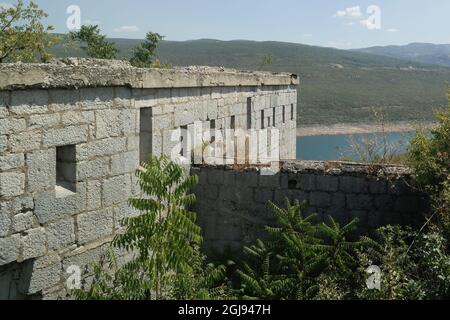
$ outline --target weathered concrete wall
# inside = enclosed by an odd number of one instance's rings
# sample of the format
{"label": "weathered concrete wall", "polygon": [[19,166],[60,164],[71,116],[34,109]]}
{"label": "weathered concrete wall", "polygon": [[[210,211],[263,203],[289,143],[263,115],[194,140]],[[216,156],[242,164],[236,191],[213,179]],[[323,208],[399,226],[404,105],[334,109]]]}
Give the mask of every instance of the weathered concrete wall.
{"label": "weathered concrete wall", "polygon": [[238,250],[244,245],[250,244],[257,239],[265,236],[264,227],[275,222],[268,205],[269,200],[280,206],[285,206],[285,199],[307,201],[309,206],[305,213],[317,213],[321,220],[330,215],[342,224],[350,222],[355,217],[360,220],[360,233],[367,233],[381,226],[390,224],[419,225],[428,209],[428,199],[409,186],[410,173],[405,167],[369,166],[339,163],[293,161],[284,163],[280,172],[274,175],[261,175],[261,169],[253,168],[238,170],[225,166],[192,167],[191,173],[199,176],[200,182],[196,189],[197,202],[194,209],[198,214],[199,222],[203,229],[207,253],[221,254]]}
{"label": "weathered concrete wall", "polygon": [[[296,77],[288,74],[251,73],[215,68],[188,68],[169,70],[135,69],[124,63],[72,59],[44,65],[17,64],[0,66],[0,298],[17,298],[29,296],[41,296],[53,298],[64,294],[67,267],[71,265],[84,266],[97,260],[120,227],[119,220],[132,212],[126,203],[128,198],[139,194],[134,173],[138,166],[143,148],[155,155],[163,153],[170,154],[170,131],[200,121],[209,129],[213,120],[217,129],[229,129],[232,116],[237,128],[247,128],[249,116],[252,128],[259,129],[261,121],[261,110],[266,110],[266,120],[270,121],[274,110],[277,116],[275,126],[280,129],[282,142],[281,157],[285,159],[295,158],[296,108],[289,108],[296,105]],[[283,109],[287,113],[283,122],[281,114]]]}

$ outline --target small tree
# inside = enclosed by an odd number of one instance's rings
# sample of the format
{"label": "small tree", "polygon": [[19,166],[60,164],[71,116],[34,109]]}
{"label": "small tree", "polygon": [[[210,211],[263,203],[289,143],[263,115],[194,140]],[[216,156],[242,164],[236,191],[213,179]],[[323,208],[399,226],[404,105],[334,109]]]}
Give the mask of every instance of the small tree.
{"label": "small tree", "polygon": [[133,49],[132,57],[129,62],[136,67],[152,67],[154,63],[153,59],[154,59],[155,52],[157,48],[158,44],[164,37],[157,33],[149,32],[148,31],[145,41]]}
{"label": "small tree", "polygon": [[81,47],[86,53],[88,57],[100,59],[113,59],[117,58],[119,51],[115,46],[114,42],[108,42],[105,35],[100,34],[100,29],[98,25],[83,25],[79,31],[75,31],[71,32],[68,36],[70,40],[79,42]]}
{"label": "small tree", "polygon": [[95,267],[95,280],[88,291],[77,290],[73,292],[77,299],[123,299],[127,300],[198,299],[220,298],[227,296],[227,286],[225,282],[225,267],[205,263],[205,257],[199,252],[202,240],[200,227],[196,225],[196,214],[186,209],[195,202],[195,195],[187,193],[198,181],[197,176],[187,176],[182,167],[163,156],[159,158],[153,157],[137,171],[140,187],[145,197],[129,199],[129,204],[141,214],[123,219],[124,232],[114,238],[113,247],[135,254],[134,259],[120,267],[113,253],[109,254],[109,272],[105,270],[105,265]]}
{"label": "small tree", "polygon": [[48,61],[52,56],[46,50],[59,40],[59,38],[48,33],[53,30],[52,26],[45,27],[40,21],[48,15],[42,10],[32,1],[25,7],[23,0],[18,0],[16,5],[12,6],[8,6],[4,5],[0,6],[0,63],[5,62],[15,62],[19,61],[26,62]]}

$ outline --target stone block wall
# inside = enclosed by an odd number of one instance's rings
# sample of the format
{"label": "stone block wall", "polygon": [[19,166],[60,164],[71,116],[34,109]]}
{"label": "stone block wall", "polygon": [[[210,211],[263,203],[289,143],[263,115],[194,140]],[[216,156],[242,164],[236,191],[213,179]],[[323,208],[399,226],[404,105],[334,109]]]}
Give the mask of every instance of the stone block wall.
{"label": "stone block wall", "polygon": [[[201,121],[206,128],[214,126],[218,129],[230,128],[232,119],[236,128],[246,128],[249,123],[255,130],[263,120],[280,129],[282,142],[281,157],[286,159],[295,158],[296,106],[296,86],[298,82],[295,76],[284,74],[251,73],[213,68],[188,68],[168,70],[136,69],[122,62],[70,59],[46,65],[8,64],[0,65],[0,298],[44,297],[52,298],[65,296],[68,266],[75,265],[84,270],[85,266],[97,261],[120,228],[120,219],[133,213],[127,204],[129,198],[140,194],[134,172],[146,154],[170,154],[172,144],[169,133],[173,129],[191,126],[194,121]],[[267,119],[261,119],[263,109]]]}
{"label": "stone block wall", "polygon": [[266,176],[267,169],[256,167],[236,170],[228,166],[209,166],[192,168],[190,173],[198,175],[200,182],[195,191],[197,199],[194,209],[198,214],[199,223],[203,230],[205,240],[204,245],[207,253],[220,255],[236,252],[246,245],[252,244],[255,240],[266,236],[264,227],[275,223],[272,213],[268,205],[269,200],[280,206],[285,206],[285,199],[307,201],[308,207],[303,214],[317,213],[319,219],[323,221],[329,215],[342,224],[349,223],[354,217],[360,220],[359,229],[360,233],[370,233],[380,226],[394,224],[420,226],[424,215],[429,209],[428,198],[415,190],[410,184],[410,173],[406,168],[391,166],[371,166],[343,163],[311,162],[294,161],[284,163],[280,172]]}

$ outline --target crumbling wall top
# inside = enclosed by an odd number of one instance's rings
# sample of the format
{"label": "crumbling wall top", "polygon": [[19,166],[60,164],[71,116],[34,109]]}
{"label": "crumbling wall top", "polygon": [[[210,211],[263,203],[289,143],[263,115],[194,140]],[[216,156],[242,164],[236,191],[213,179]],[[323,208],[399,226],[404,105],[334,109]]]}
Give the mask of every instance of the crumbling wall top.
{"label": "crumbling wall top", "polygon": [[0,64],[0,90],[7,90],[31,88],[75,88],[90,87],[123,86],[134,88],[165,88],[190,87],[237,86],[290,85],[298,85],[299,81],[296,75],[285,73],[277,73],[242,71],[217,67],[196,66],[184,67],[178,67],[170,69],[138,68],[132,67],[127,61],[74,58],[55,59],[51,63],[43,64],[26,64],[22,63],[6,64]]}

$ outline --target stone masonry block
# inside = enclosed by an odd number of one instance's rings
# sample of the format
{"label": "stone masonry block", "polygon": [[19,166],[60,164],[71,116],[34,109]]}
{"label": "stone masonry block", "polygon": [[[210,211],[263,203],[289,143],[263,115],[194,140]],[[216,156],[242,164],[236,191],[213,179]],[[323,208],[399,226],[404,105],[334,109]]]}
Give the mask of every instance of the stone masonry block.
{"label": "stone masonry block", "polygon": [[363,194],[349,194],[351,195],[347,195],[346,199],[348,208],[353,210],[354,209],[364,209],[368,210],[372,207],[373,203],[373,199],[372,196]]}
{"label": "stone masonry block", "polygon": [[21,154],[9,154],[4,156],[0,156],[0,171],[7,171],[12,169],[16,169],[23,166],[24,164],[24,154],[20,153]]}
{"label": "stone masonry block", "polygon": [[34,115],[30,116],[29,124],[29,128],[32,129],[42,129],[40,128],[47,129],[53,127],[59,124],[60,119],[60,115],[58,114],[45,114],[41,115]]}
{"label": "stone masonry block", "polygon": [[122,131],[122,125],[120,117],[121,111],[119,110],[112,110],[108,109],[106,110],[100,110],[96,111],[96,129],[95,138],[100,139],[110,137],[116,137],[121,135]]}
{"label": "stone masonry block", "polygon": [[110,162],[109,157],[104,157],[102,158],[98,158],[91,160],[80,162],[77,165],[77,177],[78,181],[85,181],[90,179],[94,179],[106,176],[108,176],[110,172]]}
{"label": "stone masonry block", "polygon": [[10,200],[9,203],[9,209],[12,214],[16,214],[30,211],[34,210],[34,200],[32,196],[24,196],[22,197],[16,197]]}
{"label": "stone masonry block", "polygon": [[0,154],[6,153],[5,152],[7,148],[8,142],[8,137],[4,135],[0,135]]}
{"label": "stone masonry block", "polygon": [[85,142],[87,141],[88,133],[88,127],[83,125],[84,126],[70,126],[65,128],[59,129],[52,129],[45,132],[43,139],[44,146],[49,147],[61,146],[68,145],[72,145]]}
{"label": "stone masonry block", "polygon": [[33,258],[40,257],[44,255],[46,251],[46,234],[44,228],[39,228],[33,229],[27,231],[25,236],[22,237],[22,260],[26,261],[27,260]]}
{"label": "stone masonry block", "polygon": [[139,150],[124,153],[112,156],[111,159],[111,175],[118,175],[128,173],[134,173],[139,165]]}
{"label": "stone masonry block", "polygon": [[85,210],[86,206],[86,183],[77,183],[77,192],[69,196],[61,198],[57,198],[55,192],[47,192],[37,195],[35,199],[35,213],[40,223],[43,224],[61,219],[68,216],[74,215]]}
{"label": "stone masonry block", "polygon": [[0,133],[3,134],[9,134],[21,132],[26,130],[26,120],[24,119],[7,118],[3,119],[0,118]]}
{"label": "stone masonry block", "polygon": [[0,266],[2,266],[18,260],[19,256],[20,248],[20,235],[13,235],[13,236],[5,238],[0,238]]}
{"label": "stone masonry block", "polygon": [[61,275],[63,271],[61,267],[61,262],[59,258],[56,254],[51,254],[28,263],[27,264],[21,275],[19,286],[19,290],[24,294],[29,295],[35,294],[44,290],[58,285],[61,281]]}
{"label": "stone masonry block", "polygon": [[103,185],[102,191],[103,199],[103,206],[108,206],[126,201],[127,201],[131,193],[131,182],[127,181],[128,177],[124,175],[119,176],[104,180]]}
{"label": "stone masonry block", "polygon": [[114,87],[102,87],[100,88],[84,88],[80,89],[80,96],[84,98],[76,104],[84,110],[91,110],[106,109],[110,109],[114,107]]}
{"label": "stone masonry block", "polygon": [[300,175],[299,176],[299,186],[301,190],[306,191],[312,191],[316,190],[316,176],[313,174],[302,174]]}
{"label": "stone masonry block", "polygon": [[14,216],[13,219],[13,231],[16,233],[23,232],[27,230],[32,229],[35,224],[35,217],[33,213],[34,212],[26,212],[24,213],[20,213]]}
{"label": "stone masonry block", "polygon": [[48,111],[49,97],[47,90],[16,90],[11,92],[11,104],[10,109],[12,114],[21,115],[27,115],[39,113],[44,113]]}
{"label": "stone masonry block", "polygon": [[81,144],[77,145],[77,161],[87,160],[94,157],[101,156],[107,156],[123,152],[126,150],[126,138],[121,137],[119,138],[111,138],[99,140],[91,142],[85,144]]}
{"label": "stone masonry block", "polygon": [[361,177],[342,176],[344,177],[340,177],[340,190],[347,193],[368,193],[368,183],[365,178]]}
{"label": "stone masonry block", "polygon": [[10,136],[9,141],[11,152],[17,153],[22,152],[28,152],[40,149],[42,137],[42,133],[38,131],[29,131],[25,132],[19,133]]}
{"label": "stone masonry block", "polygon": [[75,243],[75,222],[73,218],[67,218],[69,219],[64,219],[54,223],[50,223],[47,227],[47,234],[48,244],[49,250],[59,250],[67,247]]}
{"label": "stone masonry block", "polygon": [[338,190],[339,178],[334,176],[324,176],[320,175],[316,177],[317,184],[317,188],[319,191],[332,192],[337,192]]}
{"label": "stone masonry block", "polygon": [[331,196],[329,193],[323,192],[312,192],[310,195],[310,204],[315,207],[321,208],[325,208],[330,206],[331,204]]}
{"label": "stone masonry block", "polygon": [[100,208],[101,206],[101,194],[102,196],[101,187],[101,181],[97,180],[93,181],[88,181],[87,184],[87,210],[95,210]]}
{"label": "stone masonry block", "polygon": [[260,187],[275,188],[280,188],[280,176],[279,174],[276,174],[272,175],[259,175],[259,185]]}
{"label": "stone masonry block", "polygon": [[37,192],[41,192],[47,190],[54,189],[56,181],[56,149],[52,148],[51,149],[40,151],[36,151],[27,155],[27,167],[28,187],[28,191],[32,193]]}
{"label": "stone masonry block", "polygon": [[83,244],[95,240],[108,236],[112,235],[113,231],[114,224],[113,213],[112,209],[105,209],[103,210],[97,211],[84,214],[80,214],[77,218],[78,232],[78,242]]}
{"label": "stone masonry block", "polygon": [[13,197],[18,196],[24,193],[25,181],[25,176],[23,173],[15,172],[2,172],[0,175],[0,197]]}
{"label": "stone masonry block", "polygon": [[11,222],[10,212],[9,212],[7,203],[5,202],[0,202],[0,237],[3,237],[7,236],[10,230]]}

